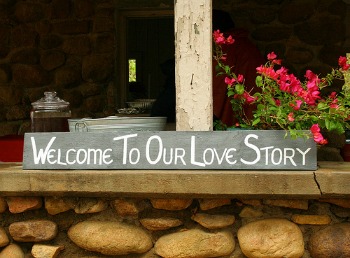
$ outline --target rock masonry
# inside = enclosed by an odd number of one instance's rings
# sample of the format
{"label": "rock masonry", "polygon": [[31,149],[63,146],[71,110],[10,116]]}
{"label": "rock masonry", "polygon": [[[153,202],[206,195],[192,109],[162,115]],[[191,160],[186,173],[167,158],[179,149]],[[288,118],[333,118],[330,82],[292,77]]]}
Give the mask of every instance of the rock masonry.
{"label": "rock masonry", "polygon": [[99,198],[41,197],[10,197],[2,196],[0,200],[0,258],[32,257],[37,258],[70,257],[101,257],[150,258],[165,257],[170,258],[223,257],[239,257],[258,258],[262,257],[313,258],[350,257],[349,243],[350,239],[350,199],[293,200],[259,199],[146,199],[124,198],[109,199]]}

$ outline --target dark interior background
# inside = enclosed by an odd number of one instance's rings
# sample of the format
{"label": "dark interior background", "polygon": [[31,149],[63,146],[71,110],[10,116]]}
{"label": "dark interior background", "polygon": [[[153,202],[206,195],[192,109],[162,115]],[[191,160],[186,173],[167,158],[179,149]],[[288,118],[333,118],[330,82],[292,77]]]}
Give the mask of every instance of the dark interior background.
{"label": "dark interior background", "polygon": [[[120,26],[117,14],[124,10],[173,10],[173,0],[146,0],[140,1],[118,0],[105,0],[101,1],[87,0],[0,0],[0,135],[21,134],[28,131],[30,123],[29,116],[32,102],[40,99],[46,90],[55,90],[62,99],[70,102],[73,118],[92,117],[102,117],[116,114],[116,109],[132,96],[122,96],[119,90],[128,86],[119,84],[121,74],[118,65],[120,59],[118,39],[124,35],[118,34]],[[324,74],[337,64],[338,57],[350,52],[350,5],[343,0],[223,0],[213,0],[213,8],[227,10],[234,19],[236,26],[248,29],[251,40],[256,44],[263,55],[273,51],[284,61],[284,65],[298,76],[303,76],[305,70],[310,69],[319,74]],[[131,56],[138,56],[142,62],[138,74],[140,82],[146,86],[151,85],[151,90],[146,89],[147,94],[152,98],[156,97],[165,80],[158,66],[174,53],[172,21],[150,16],[148,20],[130,19],[127,54]]]}

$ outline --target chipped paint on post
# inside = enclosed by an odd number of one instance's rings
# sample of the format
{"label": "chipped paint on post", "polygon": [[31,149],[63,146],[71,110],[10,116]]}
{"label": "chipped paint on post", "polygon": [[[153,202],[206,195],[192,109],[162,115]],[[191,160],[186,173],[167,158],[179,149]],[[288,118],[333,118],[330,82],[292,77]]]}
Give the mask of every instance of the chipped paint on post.
{"label": "chipped paint on post", "polygon": [[177,0],[175,6],[175,23],[176,65],[176,118],[177,116],[176,130],[183,131],[205,131],[212,130],[213,119],[212,94],[212,38],[211,34],[212,28],[211,22],[212,4],[212,0],[198,0],[194,1],[182,0]]}

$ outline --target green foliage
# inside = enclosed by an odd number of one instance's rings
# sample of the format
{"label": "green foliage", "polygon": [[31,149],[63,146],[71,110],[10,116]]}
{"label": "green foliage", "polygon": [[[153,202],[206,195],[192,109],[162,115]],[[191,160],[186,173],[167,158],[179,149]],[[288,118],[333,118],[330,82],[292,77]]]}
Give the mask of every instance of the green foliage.
{"label": "green foliage", "polygon": [[[328,96],[322,96],[321,91],[328,87],[331,87],[335,80],[344,80],[344,76],[350,72],[350,58],[339,57],[339,68],[333,69],[325,77],[320,78],[310,70],[306,72],[304,81],[300,80],[281,65],[281,60],[276,59],[277,57],[273,52],[268,55],[268,62],[264,65],[257,68],[257,75],[255,81],[256,87],[261,90],[252,96],[245,89],[244,80],[232,72],[230,67],[225,64],[226,57],[222,50],[221,45],[226,44],[232,44],[232,39],[226,38],[218,31],[213,33],[215,44],[215,53],[214,58],[217,62],[217,73],[226,75],[225,82],[227,85],[227,95],[230,99],[235,118],[238,122],[235,126],[244,127],[248,127],[254,129],[267,129],[286,130],[292,138],[301,137],[306,137],[308,134],[299,130],[311,130],[315,141],[320,144],[324,144],[327,142],[321,134],[321,130],[326,130],[335,132],[340,134],[345,132],[345,130],[350,129],[350,88],[345,86],[338,92],[333,92]],[[252,105],[256,108],[252,117],[247,117],[245,113],[245,106]],[[221,124],[220,128],[225,128]]]}
{"label": "green foliage", "polygon": [[136,82],[136,60],[134,59],[129,59],[129,82]]}

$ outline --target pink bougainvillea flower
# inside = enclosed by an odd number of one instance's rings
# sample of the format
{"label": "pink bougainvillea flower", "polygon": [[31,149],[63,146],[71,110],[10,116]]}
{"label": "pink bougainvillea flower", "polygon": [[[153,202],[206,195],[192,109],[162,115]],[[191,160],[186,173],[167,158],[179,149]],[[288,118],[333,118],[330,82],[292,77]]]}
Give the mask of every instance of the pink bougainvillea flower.
{"label": "pink bougainvillea flower", "polygon": [[334,103],[331,103],[330,106],[330,108],[334,109],[338,109],[339,107],[339,105]]}
{"label": "pink bougainvillea flower", "polygon": [[227,60],[227,56],[228,55],[224,54],[220,57],[220,60],[225,61]]}
{"label": "pink bougainvillea flower", "polygon": [[274,99],[276,106],[280,106],[281,105],[281,101],[278,99]]}
{"label": "pink bougainvillea flower", "polygon": [[338,60],[338,62],[339,66],[343,69],[342,70],[346,71],[350,68],[350,64],[347,63],[347,58],[343,56],[340,56]]}
{"label": "pink bougainvillea flower", "polygon": [[291,93],[294,95],[298,95],[302,90],[301,84],[299,80],[292,74],[288,74],[288,70],[283,67],[280,68],[280,69],[275,72],[279,75],[279,79],[278,82],[280,90],[285,91],[283,92]]}
{"label": "pink bougainvillea flower", "polygon": [[266,67],[262,65],[256,68],[257,73],[258,73],[272,79],[276,81],[278,79],[278,75],[275,70],[271,67]]}
{"label": "pink bougainvillea flower", "polygon": [[232,85],[235,83],[236,83],[236,79],[233,78],[225,77],[225,82],[226,84],[231,86]]}
{"label": "pink bougainvillea flower", "polygon": [[312,133],[320,132],[320,128],[318,124],[313,124],[310,129]]}
{"label": "pink bougainvillea flower", "polygon": [[276,59],[272,60],[273,64],[281,65],[282,61],[281,59]]}
{"label": "pink bougainvillea flower", "polygon": [[303,89],[301,85],[301,83],[297,77],[293,74],[292,73],[289,77],[290,83],[290,88],[292,93],[296,95],[298,95]]}
{"label": "pink bougainvillea flower", "polygon": [[265,70],[265,66],[261,65],[262,66],[257,67],[256,70],[259,74],[263,74]]}
{"label": "pink bougainvillea flower", "polygon": [[244,98],[246,103],[250,104],[254,102],[256,99],[255,97],[251,96],[248,92],[244,92],[243,94],[243,98]]}
{"label": "pink bougainvillea flower", "polygon": [[279,89],[282,91],[290,93],[291,92],[290,83],[288,79],[284,76],[281,76],[279,80],[278,81]]}
{"label": "pink bougainvillea flower", "polygon": [[319,133],[315,133],[313,134],[313,138],[315,142],[321,145],[324,145],[328,143],[327,138],[326,140],[320,132]]}
{"label": "pink bougainvillea flower", "polygon": [[300,100],[296,100],[295,103],[290,103],[289,105],[295,110],[299,110],[301,106],[301,104],[304,102]]}
{"label": "pink bougainvillea flower", "polygon": [[296,110],[300,109],[300,107],[303,102],[300,100],[296,100],[296,105],[297,109]]}
{"label": "pink bougainvillea flower", "polygon": [[338,101],[339,100],[335,98],[331,103],[330,106],[330,108],[337,109],[339,108]]}
{"label": "pink bougainvillea flower", "polygon": [[310,129],[310,130],[313,135],[314,141],[319,144],[323,145],[328,143],[328,142],[323,136],[320,132],[321,131],[319,125],[317,124],[313,124]]}
{"label": "pink bougainvillea flower", "polygon": [[267,55],[267,59],[272,62],[272,64],[282,65],[281,64],[282,60],[278,59],[277,58],[276,60],[277,56],[274,52],[272,52]]}
{"label": "pink bougainvillea flower", "polygon": [[293,114],[292,112],[288,114],[288,121],[293,122],[295,120],[294,117],[294,112]]}
{"label": "pink bougainvillea flower", "polygon": [[233,44],[235,40],[233,39],[231,35],[226,38],[225,38],[224,34],[219,31],[221,30],[217,30],[213,32],[213,37],[214,41],[217,45],[232,44]]}
{"label": "pink bougainvillea flower", "polygon": [[317,75],[310,70],[307,70],[305,74],[305,76],[309,81],[318,85],[320,81]]}
{"label": "pink bougainvillea flower", "polygon": [[278,75],[283,76],[287,76],[288,74],[288,69],[284,67],[280,67],[276,72]]}
{"label": "pink bougainvillea flower", "polygon": [[213,32],[213,36],[214,40],[217,45],[221,45],[225,44],[226,40],[223,34],[224,33],[220,33],[220,30],[217,30]]}
{"label": "pink bougainvillea flower", "polygon": [[224,81],[225,81],[226,84],[231,86],[237,83],[243,83],[244,79],[243,75],[238,75],[237,79],[233,78],[225,77]]}
{"label": "pink bougainvillea flower", "polygon": [[336,92],[332,92],[329,96],[329,98],[334,99],[336,98],[337,93]]}
{"label": "pink bougainvillea flower", "polygon": [[241,99],[242,98],[242,94],[234,94],[233,98],[236,99]]}
{"label": "pink bougainvillea flower", "polygon": [[307,70],[305,76],[308,80],[307,81],[306,87],[307,85],[307,89],[306,93],[304,93],[303,97],[305,101],[307,104],[312,106],[316,104],[316,100],[318,99],[321,99],[320,94],[319,86],[320,82],[320,80],[316,74],[309,70]]}
{"label": "pink bougainvillea flower", "polygon": [[320,80],[317,75],[312,72],[311,70],[307,70],[305,76],[308,79],[307,84],[307,88],[311,91],[318,91],[319,89]]}
{"label": "pink bougainvillea flower", "polygon": [[271,61],[277,58],[277,56],[274,52],[270,52],[272,53],[267,54],[267,58],[270,62]]}
{"label": "pink bougainvillea flower", "polygon": [[321,99],[322,98],[318,95],[320,95],[320,91],[311,89],[309,89],[306,93],[304,97],[305,102],[309,105],[312,106],[316,105],[316,101],[317,99]]}
{"label": "pink bougainvillea flower", "polygon": [[244,76],[240,74],[239,74],[237,78],[237,80],[239,83],[243,83],[244,79]]}
{"label": "pink bougainvillea flower", "polygon": [[278,82],[280,90],[286,92],[290,92],[290,88],[289,85],[290,87],[289,83],[288,83],[284,80],[279,80]]}
{"label": "pink bougainvillea flower", "polygon": [[244,99],[246,104],[250,104],[254,102],[256,99],[255,97],[251,96],[248,92],[244,91],[243,94],[236,94],[232,97],[235,99]]}
{"label": "pink bougainvillea flower", "polygon": [[228,36],[226,40],[226,44],[233,44],[235,40],[233,39],[231,35],[229,36]]}

